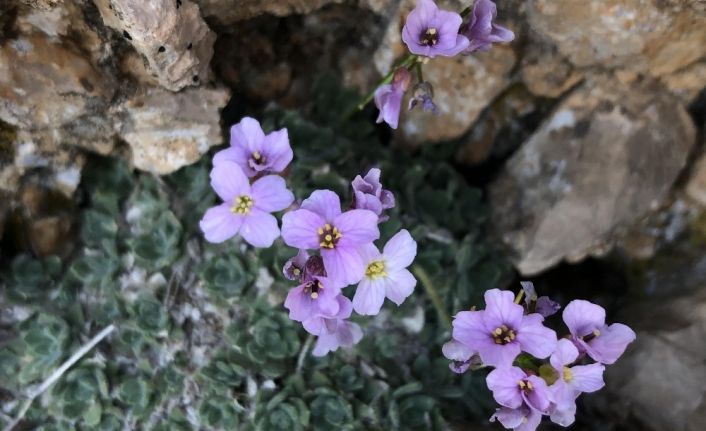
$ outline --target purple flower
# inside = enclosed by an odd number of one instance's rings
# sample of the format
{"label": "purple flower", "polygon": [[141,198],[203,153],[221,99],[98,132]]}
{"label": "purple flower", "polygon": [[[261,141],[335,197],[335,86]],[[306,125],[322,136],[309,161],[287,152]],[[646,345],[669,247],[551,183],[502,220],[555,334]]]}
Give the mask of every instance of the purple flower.
{"label": "purple flower", "polygon": [[636,335],[632,329],[625,325],[616,323],[609,326],[605,324],[605,310],[600,306],[584,300],[574,300],[563,310],[563,319],[570,331],[573,341],[580,353],[585,353],[598,362],[605,364],[613,364],[624,352],[628,344],[635,340]]}
{"label": "purple flower", "polygon": [[456,55],[468,47],[469,41],[465,36],[458,34],[463,20],[458,13],[438,9],[434,1],[430,0],[418,0],[417,5],[408,16],[402,32],[402,38],[410,51],[415,54],[433,58],[438,55],[451,57]]}
{"label": "purple flower", "polygon": [[588,393],[598,391],[604,386],[603,375],[605,368],[602,364],[593,364],[568,367],[577,360],[579,353],[573,343],[566,339],[562,339],[558,342],[556,351],[550,356],[550,362],[558,376],[557,381],[550,387],[555,403],[550,413],[552,421],[562,426],[566,427],[574,423],[576,408],[575,400],[583,391]]}
{"label": "purple flower", "polygon": [[277,221],[270,213],[282,210],[290,206],[294,198],[292,194],[286,187],[284,179],[278,176],[271,175],[260,178],[251,185],[239,166],[235,163],[224,161],[211,170],[211,185],[224,203],[208,210],[200,222],[200,228],[204,232],[206,240],[213,243],[220,243],[234,236],[239,233],[247,242],[256,247],[269,247],[280,234]]}
{"label": "purple flower", "polygon": [[546,318],[557,313],[561,307],[558,303],[545,296],[539,297],[538,296],[532,282],[526,281],[519,282],[520,283],[525,294],[525,308],[531,312],[536,312]]}
{"label": "purple flower", "polygon": [[452,339],[452,340],[446,343],[442,347],[442,352],[446,358],[452,361],[449,365],[449,368],[455,373],[461,374],[466,372],[471,366],[477,365],[481,365],[481,361],[477,353],[462,343]]}
{"label": "purple flower", "polygon": [[453,338],[478,352],[484,364],[497,367],[510,366],[522,350],[538,358],[546,358],[555,350],[557,339],[554,331],[543,326],[543,317],[535,313],[523,316],[524,308],[514,302],[514,295],[509,291],[502,291],[498,289],[493,289],[485,292],[486,309],[481,311],[466,311],[458,313],[453,322]]}
{"label": "purple flower", "polygon": [[[331,318],[337,315],[341,308],[341,299],[348,300],[340,294],[341,288],[335,281],[325,277],[314,277],[312,281],[307,281],[290,290],[285,300],[284,305],[289,311],[289,318],[295,321],[304,322],[308,320],[324,317]],[[312,321],[310,325],[313,328],[318,328],[312,334],[320,332],[322,322]]]}
{"label": "purple flower", "polygon": [[413,291],[416,285],[416,280],[407,268],[412,263],[417,251],[417,245],[407,230],[403,229],[391,238],[385,246],[382,253],[371,243],[358,249],[365,265],[365,275],[358,285],[353,300],[353,308],[359,315],[374,315],[378,314],[386,297],[399,306]]}
{"label": "purple flower", "polygon": [[428,82],[421,82],[414,85],[413,96],[409,101],[408,110],[412,110],[416,105],[421,105],[424,111],[432,112],[433,114],[438,115],[439,113],[437,106],[433,103],[433,86]]}
{"label": "purple flower", "polygon": [[495,3],[490,0],[477,0],[470,16],[470,21],[461,28],[461,34],[465,35],[470,41],[463,54],[468,54],[477,51],[488,51],[491,47],[492,43],[505,42],[511,42],[514,38],[514,34],[511,30],[493,23],[497,13],[497,9]]}
{"label": "purple flower", "polygon": [[363,333],[360,327],[356,324],[345,320],[351,315],[352,307],[351,302],[341,295],[339,298],[343,298],[339,311],[335,317],[321,320],[323,329],[312,352],[313,356],[325,356],[328,352],[337,350],[340,346],[347,347],[355,345],[362,339]]}
{"label": "purple flower", "polygon": [[214,166],[226,161],[236,162],[249,178],[265,172],[281,172],[286,168],[293,158],[293,152],[290,146],[287,129],[282,129],[265,135],[258,121],[249,117],[245,117],[237,124],[231,127],[231,147],[220,151],[215,154],[213,161]]}
{"label": "purple flower", "polygon": [[511,409],[504,407],[498,409],[494,415],[490,419],[491,423],[497,420],[507,429],[511,429],[517,431],[534,431],[541,424],[542,414],[531,408],[524,406],[516,409]]}
{"label": "purple flower", "polygon": [[371,168],[363,178],[359,175],[352,181],[352,185],[354,196],[354,207],[357,209],[366,209],[374,212],[379,218],[379,222],[387,221],[388,217],[383,214],[384,211],[395,206],[395,198],[391,191],[383,189],[380,181],[381,171],[377,168]]}
{"label": "purple flower", "polygon": [[520,368],[511,365],[511,367],[497,368],[488,374],[486,381],[488,387],[493,393],[494,399],[503,407],[511,409],[518,409],[524,406],[541,413],[546,413],[549,409],[553,400],[552,394],[543,379],[535,375],[528,375]]}
{"label": "purple flower", "polygon": [[291,281],[299,281],[304,274],[304,270],[307,262],[309,258],[309,253],[305,250],[299,250],[297,254],[293,257],[287,260],[283,268],[283,273],[284,277]]}
{"label": "purple flower", "polygon": [[377,215],[371,211],[355,209],[342,213],[338,195],[330,190],[318,190],[313,192],[309,198],[303,201],[300,209],[286,213],[283,217],[282,226],[282,236],[287,245],[303,249],[320,249],[327,276],[345,285],[356,283],[362,279],[366,268],[357,248],[370,243],[380,237],[377,225]]}
{"label": "purple flower", "polygon": [[398,125],[402,100],[404,94],[408,87],[411,80],[411,76],[408,70],[404,68],[399,68],[394,72],[392,83],[380,86],[375,92],[374,97],[375,106],[380,110],[376,123],[380,123],[384,121],[392,128],[396,129]]}

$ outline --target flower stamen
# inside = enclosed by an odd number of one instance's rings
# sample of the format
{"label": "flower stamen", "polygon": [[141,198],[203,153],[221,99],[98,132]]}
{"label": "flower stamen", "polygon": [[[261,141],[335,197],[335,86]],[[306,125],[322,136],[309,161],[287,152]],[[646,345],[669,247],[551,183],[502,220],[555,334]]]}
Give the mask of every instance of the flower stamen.
{"label": "flower stamen", "polygon": [[322,248],[332,249],[335,247],[342,235],[338,228],[334,227],[327,222],[323,227],[318,229],[317,232],[319,236],[320,246]]}
{"label": "flower stamen", "polygon": [[319,292],[324,289],[324,286],[317,280],[315,280],[307,283],[304,288],[304,292],[306,293],[310,293],[310,297],[313,299],[317,299],[319,295]]}
{"label": "flower stamen", "polygon": [[375,278],[384,277],[388,275],[385,270],[385,266],[384,261],[376,261],[372,262],[368,265],[366,269],[365,274],[368,278],[375,279]]}
{"label": "flower stamen", "polygon": [[516,337],[515,331],[509,328],[504,324],[499,327],[495,328],[495,330],[491,333],[495,343],[501,345],[505,345],[510,343],[514,341]]}
{"label": "flower stamen", "polygon": [[253,199],[250,196],[244,195],[235,198],[233,204],[230,209],[231,213],[242,215],[247,215],[250,211],[254,203]]}
{"label": "flower stamen", "polygon": [[426,29],[427,30],[420,35],[420,44],[428,46],[435,46],[438,42],[439,34],[438,36],[438,31],[435,27],[431,27]]}
{"label": "flower stamen", "polygon": [[583,337],[584,342],[589,342],[598,337],[601,335],[600,331],[597,329],[596,328],[593,332]]}

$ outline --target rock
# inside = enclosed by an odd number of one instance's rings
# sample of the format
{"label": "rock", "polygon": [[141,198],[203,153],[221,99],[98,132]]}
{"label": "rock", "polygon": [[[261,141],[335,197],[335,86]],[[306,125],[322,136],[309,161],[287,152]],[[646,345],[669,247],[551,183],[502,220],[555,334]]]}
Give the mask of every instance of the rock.
{"label": "rock", "polygon": [[175,93],[158,89],[150,89],[133,97],[115,110],[123,119],[118,126],[119,134],[131,147],[133,164],[139,169],[159,174],[167,174],[196,161],[212,146],[222,143],[220,123],[220,111],[229,99],[229,91],[224,89],[194,88]]}
{"label": "rock", "polygon": [[[398,138],[413,147],[426,142],[437,142],[457,138],[469,130],[485,107],[510,84],[510,74],[516,59],[513,51],[508,47],[495,47],[489,53],[453,58],[438,58],[424,66],[424,79],[432,83],[434,87],[434,99],[440,114],[434,115],[419,109],[403,111],[400,121]],[[407,99],[402,104],[407,107]]]}
{"label": "rock", "polygon": [[459,163],[470,166],[475,166],[488,162],[498,163],[510,156],[531,134],[538,127],[540,122],[549,112],[553,103],[547,99],[534,97],[524,85],[518,83],[511,86],[496,98],[481,115],[466,138],[465,136],[455,158]]}
{"label": "rock", "polygon": [[690,177],[685,187],[685,192],[688,197],[706,209],[706,155],[701,155],[691,168]]}
{"label": "rock", "polygon": [[577,261],[592,253],[605,253],[612,244],[615,233],[626,227],[658,205],[665,197],[684,166],[695,140],[695,129],[687,113],[676,99],[655,83],[641,83],[628,87],[608,77],[588,81],[570,93],[538,130],[511,158],[490,187],[489,192],[494,224],[504,240],[516,253],[515,262],[520,272],[525,275],[537,274],[564,259]]}
{"label": "rock", "polygon": [[184,87],[198,85],[209,80],[210,69],[209,64],[213,54],[213,46],[216,36],[208,27],[201,17],[198,6],[189,0],[152,0],[148,2],[141,0],[94,0],[106,25],[115,29],[147,59],[151,70],[163,87],[176,92]]}
{"label": "rock", "polygon": [[308,13],[320,8],[325,5],[332,3],[340,3],[344,0],[239,0],[236,8],[231,0],[196,0],[202,10],[205,17],[212,19],[221,24],[229,24],[253,18],[265,14],[269,14],[279,16],[285,16],[295,14],[303,14]]}
{"label": "rock", "polygon": [[19,0],[23,3],[29,6],[34,8],[43,10],[47,10],[51,9],[55,7],[59,4],[63,2],[63,0]]}
{"label": "rock", "polygon": [[555,48],[551,45],[537,44],[533,43],[526,50],[521,62],[521,78],[530,91],[537,96],[555,98],[559,97],[583,79],[583,73],[577,69],[563,57],[557,53]]}
{"label": "rock", "polygon": [[607,387],[603,396],[608,398],[605,408],[620,417],[631,416],[638,419],[647,429],[678,431],[698,431],[706,429],[706,418],[703,414],[703,409],[706,405],[706,388],[703,383],[706,379],[706,295],[702,278],[699,290],[675,298],[654,300],[631,309],[627,314],[633,318],[630,323],[637,333],[637,339],[617,363],[607,368],[606,377]]}

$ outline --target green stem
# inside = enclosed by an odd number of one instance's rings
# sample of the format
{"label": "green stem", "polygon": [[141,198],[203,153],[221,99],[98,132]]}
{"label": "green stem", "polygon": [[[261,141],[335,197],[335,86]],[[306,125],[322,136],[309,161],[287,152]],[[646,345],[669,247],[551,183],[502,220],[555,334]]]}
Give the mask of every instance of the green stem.
{"label": "green stem", "polygon": [[422,64],[421,62],[417,62],[415,65],[415,69],[418,81],[420,83],[424,82],[422,68]]}
{"label": "green stem", "polygon": [[374,98],[375,92],[380,86],[390,83],[392,81],[394,74],[396,70],[402,67],[406,67],[410,66],[416,62],[418,58],[418,56],[414,54],[409,54],[402,59],[399,63],[391,68],[390,72],[377,83],[372,91],[366,97],[361,100],[357,106],[357,110],[361,110]]}
{"label": "green stem", "polygon": [[469,6],[462,10],[462,11],[460,14],[462,18],[466,18],[472,12],[473,8],[472,6]]}
{"label": "green stem", "polygon": [[520,304],[524,295],[524,290],[520,290],[516,296],[514,301],[516,304]]}
{"label": "green stem", "polygon": [[419,266],[416,265],[412,267],[412,271],[420,281],[431,301],[437,313],[440,320],[449,328],[451,328],[451,319],[445,309],[441,299],[431,280],[425,271]]}

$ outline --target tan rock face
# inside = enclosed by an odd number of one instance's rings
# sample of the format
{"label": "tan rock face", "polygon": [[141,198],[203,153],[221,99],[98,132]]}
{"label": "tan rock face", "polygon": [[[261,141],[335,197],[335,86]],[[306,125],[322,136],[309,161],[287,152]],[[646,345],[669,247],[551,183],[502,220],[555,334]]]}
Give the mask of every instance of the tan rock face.
{"label": "tan rock face", "polygon": [[578,260],[589,254],[606,252],[615,232],[642,216],[664,199],[684,165],[695,140],[695,130],[688,115],[675,98],[658,86],[645,84],[628,87],[608,78],[585,83],[572,92],[560,105],[553,114],[508,162],[490,188],[490,197],[494,214],[493,220],[506,243],[516,252],[516,264],[521,273],[528,275],[547,269],[563,259]]}
{"label": "tan rock face", "polygon": [[265,14],[281,16],[285,16],[293,14],[302,14],[310,12],[330,3],[340,3],[344,0],[236,0],[235,2],[228,0],[196,0],[202,10],[205,17],[212,19],[221,24],[227,24],[248,19]]}
{"label": "tan rock face", "polygon": [[203,20],[197,5],[189,0],[152,0],[148,2],[141,0],[94,0],[106,25],[115,29],[147,59],[151,70],[163,87],[176,92],[184,87],[197,85],[208,80],[210,71],[209,64],[213,54],[213,46],[216,37]]}
{"label": "tan rock face", "polygon": [[133,164],[139,169],[160,174],[170,173],[182,166],[196,162],[210,147],[222,142],[219,111],[228,102],[229,94],[228,90],[199,88],[186,90],[176,93],[154,89],[133,97],[116,110],[125,118],[119,129],[120,136],[132,147]]}

